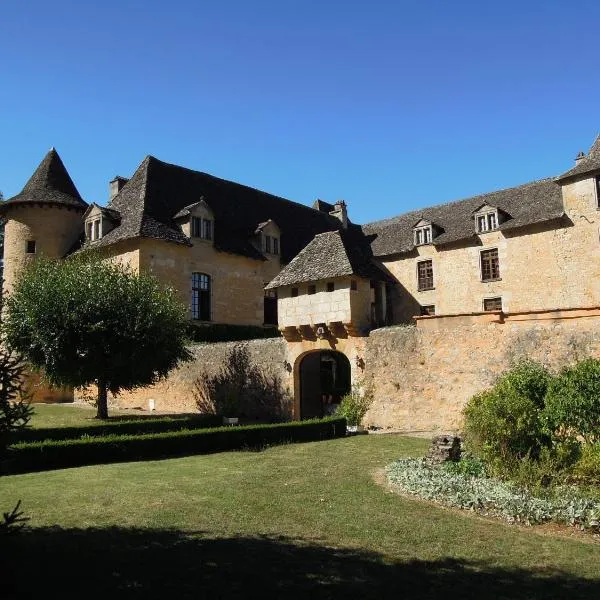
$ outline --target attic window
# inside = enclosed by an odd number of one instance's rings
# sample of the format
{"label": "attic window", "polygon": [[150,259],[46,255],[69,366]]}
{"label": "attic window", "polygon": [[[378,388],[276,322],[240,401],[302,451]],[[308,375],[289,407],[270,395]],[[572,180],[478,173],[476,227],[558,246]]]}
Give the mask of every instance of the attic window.
{"label": "attic window", "polygon": [[102,231],[101,220],[102,219],[98,218],[92,221],[88,221],[86,224],[86,237],[88,241],[96,241],[102,238]]}
{"label": "attic window", "polygon": [[276,236],[264,235],[263,238],[263,249],[265,253],[275,255],[279,255],[279,240]]}
{"label": "attic window", "polygon": [[497,210],[493,210],[476,216],[476,225],[478,233],[483,233],[494,230],[498,229],[499,220]]}
{"label": "attic window", "polygon": [[430,244],[432,240],[432,225],[425,225],[427,226],[416,227],[414,230],[414,242],[415,246]]}
{"label": "attic window", "polygon": [[192,237],[208,240],[212,240],[213,234],[213,225],[212,220],[198,217],[192,217],[191,222],[191,231]]}

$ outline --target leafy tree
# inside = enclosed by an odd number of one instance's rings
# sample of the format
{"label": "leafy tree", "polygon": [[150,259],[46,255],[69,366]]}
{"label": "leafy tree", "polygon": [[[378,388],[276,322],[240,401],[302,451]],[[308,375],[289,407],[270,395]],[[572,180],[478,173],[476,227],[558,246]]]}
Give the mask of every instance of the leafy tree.
{"label": "leafy tree", "polygon": [[87,255],[63,260],[38,259],[25,269],[14,290],[6,301],[7,309],[5,323],[8,343],[37,368],[43,369],[49,382],[55,385],[79,387],[95,383],[97,387],[97,418],[108,418],[107,391],[114,393],[153,383],[164,376],[181,361],[189,360],[190,354],[186,348],[187,316],[173,289],[162,287],[154,277],[144,274],[135,274],[122,265]]}

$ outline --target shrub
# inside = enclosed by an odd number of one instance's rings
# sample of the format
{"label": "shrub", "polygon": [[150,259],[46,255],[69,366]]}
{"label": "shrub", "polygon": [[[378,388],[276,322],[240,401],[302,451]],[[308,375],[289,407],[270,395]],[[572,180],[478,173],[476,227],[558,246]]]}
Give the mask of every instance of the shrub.
{"label": "shrub", "polygon": [[279,376],[264,371],[251,361],[251,356],[247,344],[237,343],[230,351],[221,370],[212,376],[204,372],[194,382],[193,393],[198,410],[202,413],[215,414],[227,417],[233,417],[262,408],[271,418],[282,418],[288,416],[291,400]]}
{"label": "shrub", "polygon": [[361,390],[354,386],[351,391],[342,397],[340,404],[335,414],[345,418],[348,425],[353,426],[360,426],[362,421],[373,401],[372,393],[368,390]]}
{"label": "shrub", "polygon": [[121,419],[114,417],[107,421],[97,421],[97,425],[31,429],[22,430],[12,435],[12,443],[50,440],[56,440],[77,439],[85,436],[92,437],[105,437],[111,435],[136,435],[183,430],[192,430],[219,426],[222,420],[215,415],[183,415],[158,418],[149,417],[134,419]]}
{"label": "shrub", "polygon": [[17,473],[116,462],[157,459],[169,457],[200,454],[247,448],[260,448],[270,445],[291,442],[304,442],[343,437],[347,431],[344,418],[331,418],[279,424],[215,428],[190,431],[186,430],[146,435],[97,437],[15,444],[12,449],[10,459],[3,463],[2,473]]}
{"label": "shrub", "polygon": [[587,484],[596,485],[600,485],[600,443],[596,443],[583,446],[580,458],[574,466],[572,471],[573,475],[577,480]]}
{"label": "shrub", "polygon": [[528,361],[517,364],[514,368],[499,379],[493,389],[479,393],[472,398],[464,409],[464,436],[468,448],[483,459],[495,472],[506,472],[514,468],[516,461],[525,457],[538,457],[542,447],[548,446],[550,441],[545,431],[541,414],[544,404],[544,398],[550,377],[546,370],[540,365]]}
{"label": "shrub", "polygon": [[600,360],[590,358],[582,361],[572,367],[564,369],[550,384],[546,398],[544,417],[548,428],[559,437],[583,438],[587,443],[595,443],[600,442]]}

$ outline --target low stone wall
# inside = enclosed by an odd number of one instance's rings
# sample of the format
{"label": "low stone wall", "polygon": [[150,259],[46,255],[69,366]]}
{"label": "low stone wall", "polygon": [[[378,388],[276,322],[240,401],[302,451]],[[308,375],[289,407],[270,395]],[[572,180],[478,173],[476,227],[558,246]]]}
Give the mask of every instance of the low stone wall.
{"label": "low stone wall", "polygon": [[[242,342],[212,343],[194,345],[190,347],[194,359],[177,368],[165,379],[155,385],[136,389],[129,392],[125,391],[109,399],[112,407],[119,408],[136,408],[149,409],[149,400],[153,400],[156,411],[197,412],[195,382],[205,374],[212,376],[218,373],[226,363],[228,357],[235,346],[242,346],[248,349],[250,362],[273,380],[279,383],[288,395],[287,400],[289,405],[281,407],[283,411],[291,412],[290,376],[285,367],[286,347],[283,338],[273,338]],[[246,418],[262,418],[266,416],[264,407],[257,405],[244,407]],[[95,390],[91,389],[78,396],[94,394]]]}
{"label": "low stone wall", "polygon": [[[491,386],[499,375],[518,359],[531,358],[555,370],[589,356],[600,357],[600,317],[544,321],[530,321],[463,325],[448,329],[424,329],[412,326],[389,327],[372,331],[369,337],[338,340],[333,348],[344,353],[350,358],[353,382],[364,382],[372,386],[375,400],[365,419],[365,425],[414,433],[460,430],[462,408],[474,394]],[[112,400],[113,407],[148,408],[148,400],[154,399],[156,411],[196,412],[194,385],[203,372],[212,375],[222,369],[227,357],[236,344],[243,344],[248,350],[251,363],[280,385],[285,394],[283,412],[292,417],[294,390],[298,398],[298,365],[305,353],[312,350],[331,348],[328,341],[287,343],[282,337],[244,342],[202,344],[191,347],[195,359],[175,370],[166,380],[154,386],[120,394]],[[244,408],[247,418],[264,418],[269,413],[265,406],[255,405]]]}
{"label": "low stone wall", "polygon": [[407,431],[452,431],[460,429],[462,408],[474,394],[491,386],[499,375],[520,359],[528,358],[541,362],[554,371],[589,356],[600,357],[600,319],[587,318],[563,321],[529,322],[460,326],[452,329],[426,330],[410,326],[385,328],[371,332],[366,345],[364,380],[371,383],[376,399],[365,420],[365,424]]}

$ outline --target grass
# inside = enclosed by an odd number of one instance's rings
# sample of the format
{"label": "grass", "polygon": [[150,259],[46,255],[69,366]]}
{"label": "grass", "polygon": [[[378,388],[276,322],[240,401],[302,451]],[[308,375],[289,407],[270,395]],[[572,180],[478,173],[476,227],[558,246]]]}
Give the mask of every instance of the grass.
{"label": "grass", "polygon": [[375,483],[372,473],[400,457],[422,455],[428,444],[424,440],[392,436],[370,435],[330,441],[274,447],[262,452],[235,452],[160,461],[109,465],[5,477],[0,480],[0,506],[5,511],[21,498],[32,528],[24,534],[8,537],[5,587],[21,580],[18,597],[33,597],[42,592],[48,597],[201,598],[205,597],[370,598],[390,597],[425,598],[451,594],[455,598],[600,598],[600,545],[591,539],[569,538],[535,530],[519,528],[401,497]]}
{"label": "grass", "polygon": [[[34,413],[29,424],[33,429],[46,428],[54,428],[103,425],[105,422],[101,420],[95,419],[96,411],[95,407],[80,406],[76,406],[69,404],[33,404]],[[163,418],[171,416],[176,417],[181,417],[185,415],[179,413],[171,415],[159,414],[132,414],[131,411],[121,411],[109,409],[109,420],[131,420],[142,419]]]}

